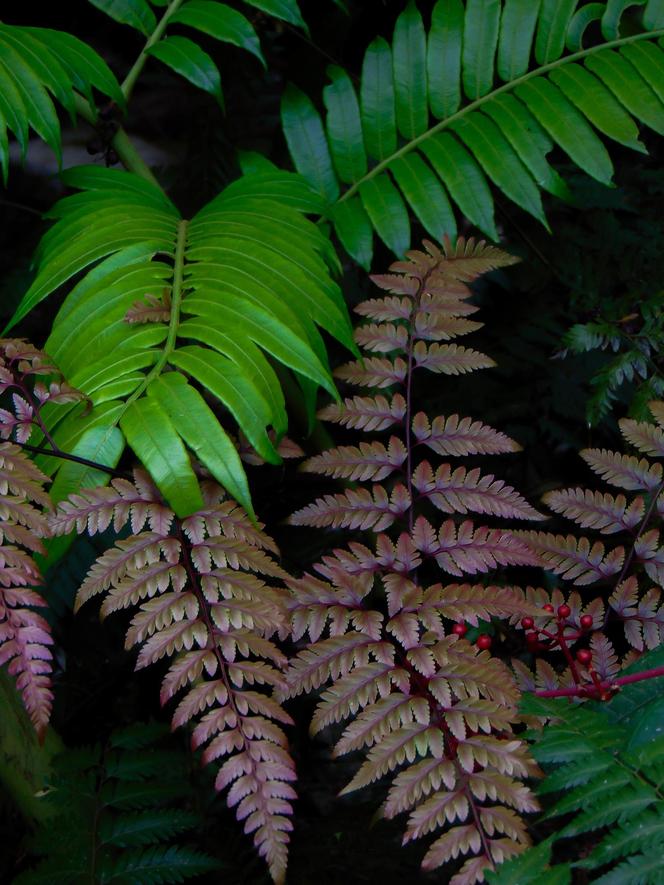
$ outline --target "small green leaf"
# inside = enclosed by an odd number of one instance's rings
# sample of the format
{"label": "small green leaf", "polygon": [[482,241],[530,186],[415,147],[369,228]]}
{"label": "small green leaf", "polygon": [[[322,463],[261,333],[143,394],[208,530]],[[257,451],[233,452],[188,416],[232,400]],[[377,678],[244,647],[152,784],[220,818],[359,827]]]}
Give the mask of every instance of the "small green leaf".
{"label": "small green leaf", "polygon": [[301,15],[298,4],[295,0],[244,0],[247,4],[263,11],[275,17],[301,28],[308,34],[308,28],[304,20]]}
{"label": "small green leaf", "polygon": [[643,5],[647,0],[609,0],[606,4],[606,9],[602,17],[601,24],[602,34],[607,41],[617,40],[620,36],[620,21],[623,13],[628,7],[638,5]]}
{"label": "small green leaf", "polygon": [[385,243],[396,255],[401,257],[409,247],[410,241],[410,226],[407,211],[402,198],[387,174],[384,173],[362,183],[359,188],[361,201],[378,234]]}
{"label": "small green leaf", "polygon": [[654,44],[643,41],[621,47],[620,52],[636,69],[653,90],[661,102],[664,102],[664,52]]}
{"label": "small green leaf", "polygon": [[494,62],[498,40],[501,7],[500,0],[467,0],[466,6],[463,45],[463,78],[464,90],[469,100],[476,100],[490,91],[493,85],[494,71]]}
{"label": "small green leaf", "polygon": [[612,50],[603,50],[586,59],[585,66],[600,78],[630,113],[660,134],[664,134],[664,107],[652,90],[626,58]]}
{"label": "small green leaf", "polygon": [[565,47],[565,38],[570,21],[579,0],[542,0],[542,4],[538,22],[538,26],[535,47],[535,55],[538,65],[544,65],[556,60],[561,56]]}
{"label": "small green leaf", "polygon": [[148,54],[152,55],[180,75],[199,88],[215,97],[222,108],[223,101],[219,71],[212,58],[195,43],[187,38],[175,36],[165,38],[146,50]]}
{"label": "small green leaf", "polygon": [[541,77],[522,84],[515,89],[516,93],[551,136],[568,154],[574,162],[590,175],[605,184],[610,184],[613,173],[613,167],[607,150],[588,124],[585,118],[551,81]]}
{"label": "small green leaf", "polygon": [[455,240],[457,230],[455,218],[446,193],[438,178],[418,153],[412,152],[391,162],[389,168],[405,198],[424,227],[435,240],[441,241],[446,233],[451,240]]}
{"label": "small green leaf", "polygon": [[576,12],[570,21],[565,40],[567,49],[573,52],[579,52],[583,47],[583,39],[587,28],[592,22],[600,20],[605,10],[605,4],[600,2],[593,2],[583,7]]}
{"label": "small green leaf", "polygon": [[431,24],[427,44],[427,73],[430,108],[433,115],[439,119],[445,119],[457,111],[461,100],[461,61],[464,20],[464,8],[461,0],[438,0],[432,12]]}
{"label": "small green leaf", "polygon": [[411,139],[427,130],[428,117],[426,58],[426,36],[421,15],[412,0],[396,21],[393,39],[393,64],[396,105],[396,118],[399,131],[406,139]]}
{"label": "small green leaf", "polygon": [[392,54],[391,49],[385,40],[379,36],[370,44],[365,54],[362,71],[360,96],[362,125],[367,152],[375,159],[381,160],[390,155],[396,150],[397,141],[394,88],[392,72]]}
{"label": "small green leaf", "polygon": [[643,26],[649,30],[659,29],[664,28],[664,0],[648,0],[648,2],[643,17]]}
{"label": "small green leaf", "polygon": [[340,67],[330,66],[327,73],[333,82],[323,90],[323,97],[327,112],[327,133],[335,169],[342,182],[353,183],[366,174],[367,163],[358,103],[355,90],[348,74]]}
{"label": "small green leaf", "polygon": [[501,19],[497,63],[497,70],[500,77],[504,82],[510,82],[526,73],[529,65],[534,34],[540,7],[541,0],[506,0]]}
{"label": "small green leaf", "polygon": [[143,397],[130,404],[120,419],[120,425],[129,445],[150,474],[171,507],[181,519],[203,508],[201,492],[188,455],[180,438],[167,414],[154,399]]}
{"label": "small green leaf", "polygon": [[[91,427],[83,433],[68,453],[110,467],[116,467],[125,448],[125,440],[120,430],[115,425]],[[58,472],[49,492],[54,505],[82,489],[93,488],[108,483],[110,477],[108,473],[88,466],[65,460]]]}
{"label": "small green leaf", "polygon": [[255,518],[245,471],[236,448],[203,398],[180,374],[172,372],[161,376],[151,384],[148,391],[170,418],[175,429],[204,465],[229,493],[247,512],[251,517]]}
{"label": "small green leaf", "polygon": [[494,241],[498,239],[494,218],[494,206],[490,188],[482,171],[473,158],[451,134],[441,133],[423,142],[422,150],[456,202],[464,216]]}
{"label": "small green leaf", "polygon": [[333,206],[330,214],[335,227],[335,231],[344,248],[355,261],[368,272],[370,268],[373,254],[373,231],[371,222],[363,207],[359,197],[355,196]]}
{"label": "small green leaf", "polygon": [[289,85],[284,94],[281,107],[282,124],[287,143],[297,171],[307,179],[315,189],[331,203],[338,199],[339,187],[333,167],[326,137],[320,116],[307,96],[295,86]]}
{"label": "small green leaf", "polygon": [[260,45],[259,39],[253,26],[245,16],[225,4],[214,2],[210,0],[188,0],[169,20],[169,24],[177,23],[189,26],[209,35],[218,40],[235,45],[248,51],[258,58],[265,68],[266,64]]}
{"label": "small green leaf", "polygon": [[91,4],[119,23],[127,25],[140,31],[146,36],[150,36],[156,26],[156,18],[146,0],[88,0]]}

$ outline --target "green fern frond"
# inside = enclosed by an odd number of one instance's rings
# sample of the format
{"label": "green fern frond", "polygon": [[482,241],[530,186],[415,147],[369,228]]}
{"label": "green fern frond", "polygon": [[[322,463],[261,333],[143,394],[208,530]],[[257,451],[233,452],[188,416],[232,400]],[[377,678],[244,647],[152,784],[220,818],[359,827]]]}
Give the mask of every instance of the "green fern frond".
{"label": "green fern frond", "polygon": [[[456,235],[457,225],[454,208],[492,239],[497,239],[490,182],[508,198],[546,225],[540,194],[541,188],[565,200],[570,195],[565,183],[547,161],[547,154],[557,145],[584,171],[604,184],[611,184],[613,169],[607,149],[597,133],[643,153],[637,123],[664,133],[664,52],[656,40],[664,35],[664,15],[657,0],[645,5],[641,32],[621,31],[621,17],[628,3],[592,3],[575,11],[577,3],[552,0],[437,0],[428,33],[415,3],[411,1],[396,22],[392,46],[380,37],[371,43],[364,58],[358,96],[348,73],[337,67],[329,68],[330,84],[324,89],[325,123],[307,95],[292,85],[283,97],[282,124],[295,166],[325,198],[337,235],[349,254],[367,269],[371,263],[374,231],[397,256],[410,246],[410,212],[435,239]],[[586,30],[593,20],[600,20],[603,42],[585,46]]]}
{"label": "green fern frond", "polygon": [[[319,327],[353,350],[351,328],[340,290],[329,274],[329,242],[304,213],[322,211],[321,201],[301,178],[286,172],[249,175],[231,185],[189,221],[182,219],[171,201],[154,186],[129,173],[89,166],[66,171],[64,181],[81,192],[62,199],[48,215],[57,221],[40,243],[37,274],[10,323],[11,327],[52,292],[83,272],[57,315],[46,347],[75,385],[88,396],[94,408],[63,409],[52,428],[57,443],[68,452],[115,467],[128,441],[178,515],[184,516],[203,506],[187,448],[250,513],[251,505],[246,477],[236,448],[199,390],[230,413],[259,455],[273,464],[281,461],[273,442],[284,434],[287,422],[283,392],[270,359],[284,364],[305,384],[321,385],[335,393]],[[70,464],[80,489],[86,468]],[[50,474],[59,467],[55,458],[39,461]],[[71,489],[58,488],[56,498]],[[152,304],[146,315],[139,309]]]}
{"label": "green fern frond", "polygon": [[76,99],[83,97],[92,99],[92,88],[98,89],[123,108],[125,104],[124,96],[116,79],[104,61],[90,47],[70,34],[45,28],[22,27],[0,23],[0,166],[6,186],[9,167],[9,153],[8,132],[13,133],[18,142],[23,160],[27,152],[29,132],[33,131],[50,146],[60,163],[61,159],[61,131],[54,100],[66,110],[73,120],[76,115]]}

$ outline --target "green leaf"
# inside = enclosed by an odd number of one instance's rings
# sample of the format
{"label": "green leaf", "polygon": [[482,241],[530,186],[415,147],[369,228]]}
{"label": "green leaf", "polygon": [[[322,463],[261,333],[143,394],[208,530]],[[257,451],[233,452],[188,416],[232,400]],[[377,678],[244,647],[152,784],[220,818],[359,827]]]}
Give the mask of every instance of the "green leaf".
{"label": "green leaf", "polygon": [[626,8],[631,6],[644,4],[647,0],[608,0],[601,22],[602,33],[606,40],[614,40],[620,38],[620,23],[621,17]]}
{"label": "green leaf", "polygon": [[339,196],[339,189],[321,119],[309,98],[295,86],[289,85],[284,94],[281,107],[281,118],[285,136],[296,168],[312,185],[320,193],[330,202],[334,202]]}
{"label": "green leaf", "polygon": [[430,235],[437,241],[441,241],[446,233],[451,240],[455,240],[457,230],[455,218],[446,194],[437,177],[419,154],[408,154],[391,162],[389,168],[403,194],[413,211]]}
{"label": "green leaf", "polygon": [[541,0],[505,0],[504,8],[501,19],[497,61],[497,71],[501,79],[507,83],[523,75],[528,70],[534,34],[540,7]]}
{"label": "green leaf", "polygon": [[335,169],[342,182],[351,183],[362,177],[368,170],[358,103],[355,91],[349,76],[338,66],[330,66],[327,73],[333,82],[322,91],[327,113],[327,132]]}
{"label": "green leaf", "polygon": [[169,883],[181,883],[187,879],[219,868],[219,861],[187,847],[174,845],[167,847],[156,846],[144,849],[135,849],[124,851],[116,859],[103,858],[100,864],[99,881],[102,885],[123,885],[130,882],[146,885],[169,885]]}
{"label": "green leaf", "polygon": [[366,181],[360,185],[359,191],[362,204],[380,237],[397,256],[402,256],[408,248],[410,240],[410,227],[407,210],[399,193],[386,174],[382,174],[377,177]]}
{"label": "green leaf", "polygon": [[[485,874],[486,881],[491,885],[531,885],[539,885],[543,880],[542,878],[546,871],[550,862],[553,840],[551,837],[514,858],[502,863],[494,870],[488,870]],[[563,879],[562,883],[571,881],[569,868],[566,864],[567,870],[567,879]]]}
{"label": "green leaf", "polygon": [[621,53],[636,69],[643,78],[651,87],[661,102],[664,102],[664,52],[655,45],[642,41],[622,47]]}
{"label": "green leaf", "polygon": [[308,34],[308,28],[302,17],[296,0],[243,0],[249,5],[259,9],[275,17],[301,28]]}
{"label": "green leaf", "polygon": [[373,253],[373,231],[371,222],[363,207],[359,197],[354,197],[350,199],[336,204],[331,210],[331,216],[336,233],[345,250],[367,273],[370,269]]}
{"label": "green leaf", "polygon": [[223,107],[223,101],[220,76],[216,65],[210,56],[195,43],[187,38],[176,36],[164,38],[145,51],[156,58],[197,87],[215,97],[221,107]]}
{"label": "green leaf", "polygon": [[0,39],[14,48],[23,58],[26,63],[38,76],[41,81],[52,94],[65,107],[73,121],[75,117],[75,104],[72,86],[66,71],[54,55],[28,33],[19,28],[6,27],[0,27]]}
{"label": "green leaf", "polygon": [[368,154],[376,160],[381,160],[395,151],[397,144],[394,86],[392,72],[392,54],[391,49],[385,40],[379,36],[370,44],[365,55],[362,71],[360,101],[364,140]]}
{"label": "green leaf", "polygon": [[600,2],[594,2],[587,5],[576,11],[572,17],[569,24],[565,40],[567,48],[572,52],[579,52],[583,47],[583,37],[588,26],[593,22],[601,19],[605,10],[605,4]]}
{"label": "green leaf", "polygon": [[187,383],[183,376],[177,373],[169,373],[157,379],[149,388],[149,396],[154,398],[171,420],[176,431],[215,478],[246,511],[251,517],[255,519],[246,475],[236,447],[220,425],[214,414],[197,391]]}
{"label": "green leaf", "polygon": [[150,844],[170,838],[195,827],[198,822],[197,816],[189,812],[176,809],[157,809],[147,812],[125,813],[114,817],[106,816],[102,818],[99,833],[100,843],[123,848]]}
{"label": "green leaf", "polygon": [[[118,428],[112,425],[106,427],[100,426],[88,428],[68,453],[112,468],[117,466],[125,447],[124,437]],[[107,484],[111,477],[108,473],[88,466],[69,461],[63,462],[49,491],[52,500],[55,505],[83,488],[92,488]]]}
{"label": "green leaf", "polygon": [[565,45],[565,36],[572,16],[579,0],[542,0],[535,46],[535,57],[539,65],[544,65],[556,60],[562,55]]}
{"label": "green leaf", "polygon": [[576,109],[554,84],[544,78],[538,78],[516,87],[516,93],[551,136],[582,169],[602,183],[610,185],[613,173],[613,167],[605,147],[595,134],[580,112]]}
{"label": "green leaf", "polygon": [[396,106],[396,120],[399,131],[407,139],[414,138],[426,130],[428,123],[427,83],[426,60],[426,36],[421,16],[412,0],[398,18],[395,27],[393,42],[393,65]]}
{"label": "green leaf", "polygon": [[577,106],[596,128],[615,140],[643,153],[647,152],[645,147],[638,138],[638,129],[632,118],[627,114],[612,94],[601,82],[582,66],[574,64],[552,72],[550,78],[573,104]]}
{"label": "green leaf", "polygon": [[471,150],[486,173],[513,201],[535,217],[546,227],[539,191],[534,181],[521,162],[519,158],[493,121],[481,114],[475,113],[461,120],[453,126],[454,130]]}
{"label": "green leaf", "polygon": [[422,144],[423,152],[446,185],[452,197],[467,218],[493,240],[498,240],[498,235],[495,227],[493,201],[488,183],[482,171],[472,157],[452,135],[443,133]]}
{"label": "green leaf", "polygon": [[225,4],[216,2],[212,0],[188,0],[169,20],[169,24],[177,23],[189,26],[209,35],[218,40],[235,45],[246,50],[256,56],[265,68],[266,64],[255,29],[245,16]]}
{"label": "green leaf", "polygon": [[228,408],[256,451],[268,462],[278,464],[281,460],[266,432],[266,425],[270,417],[268,405],[258,392],[252,382],[239,372],[232,362],[216,352],[195,345],[178,348],[170,357],[170,362],[193,377]]}
{"label": "green leaf", "polygon": [[427,47],[427,70],[430,110],[437,119],[444,119],[457,111],[461,101],[461,59],[464,19],[464,9],[462,0],[439,0],[433,9]]}
{"label": "green leaf", "polygon": [[120,425],[129,445],[144,465],[170,506],[181,519],[204,507],[199,486],[188,456],[180,438],[166,412],[151,398],[142,397],[130,404],[120,419]]}
{"label": "green leaf", "polygon": [[585,66],[599,77],[614,94],[627,110],[660,134],[664,134],[664,107],[652,90],[626,58],[611,50],[607,50],[596,53],[585,60]]}
{"label": "green leaf", "polygon": [[664,28],[664,0],[648,0],[643,17],[643,24],[648,30]]}
{"label": "green leaf", "polygon": [[128,25],[138,30],[146,36],[150,36],[156,26],[156,18],[146,0],[88,0],[91,4],[119,23]]}
{"label": "green leaf", "polygon": [[466,6],[463,45],[463,83],[465,93],[469,99],[476,100],[490,91],[493,84],[494,62],[498,40],[500,15],[500,0],[467,0]]}

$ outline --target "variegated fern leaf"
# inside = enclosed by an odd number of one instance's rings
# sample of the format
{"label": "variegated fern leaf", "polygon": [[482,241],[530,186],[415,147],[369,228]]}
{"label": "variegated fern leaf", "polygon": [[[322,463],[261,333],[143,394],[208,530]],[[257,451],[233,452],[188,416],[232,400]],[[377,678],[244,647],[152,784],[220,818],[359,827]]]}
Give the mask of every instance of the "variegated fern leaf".
{"label": "variegated fern leaf", "polygon": [[[579,3],[575,0],[438,0],[433,9],[428,33],[415,3],[410,1],[396,23],[391,47],[381,36],[372,41],[364,57],[358,96],[349,74],[337,65],[329,68],[330,83],[324,90],[325,124],[308,96],[292,85],[285,95],[282,108],[283,127],[295,166],[325,198],[337,235],[349,254],[368,270],[372,260],[374,232],[400,257],[411,244],[409,211],[435,239],[456,235],[457,223],[453,206],[490,238],[497,239],[490,182],[516,204],[545,224],[540,188],[566,200],[569,188],[546,159],[553,147],[560,147],[577,166],[602,183],[611,183],[613,168],[607,149],[596,133],[644,153],[637,122],[664,133],[664,53],[657,39],[664,37],[664,10],[660,1]],[[589,35],[598,23],[601,29],[600,41]],[[641,5],[638,16],[624,10]]]}
{"label": "variegated fern leaf", "polygon": [[[260,456],[273,463],[281,461],[272,439],[283,436],[287,420],[282,390],[270,358],[290,368],[305,387],[317,384],[334,391],[319,327],[352,348],[351,330],[343,299],[326,263],[336,261],[325,237],[304,215],[321,212],[321,201],[301,178],[286,172],[248,175],[231,185],[189,221],[182,219],[172,202],[157,187],[133,174],[87,165],[65,172],[64,181],[81,192],[63,198],[48,215],[57,221],[40,242],[37,275],[11,320],[10,327],[51,293],[82,273],[57,315],[46,348],[70,380],[91,402],[52,415],[48,406],[41,413],[57,445],[70,453],[114,468],[128,442],[180,518],[202,508],[202,497],[190,460],[191,451],[239,503],[252,514],[247,479],[236,449],[205,397],[230,414]],[[65,484],[55,480],[54,499],[61,500],[69,491],[99,483],[101,475],[83,467]],[[53,475],[62,462],[42,457],[38,466]]]}
{"label": "variegated fern leaf", "polygon": [[9,167],[8,131],[16,137],[23,159],[26,154],[30,129],[51,147],[60,162],[61,158],[61,129],[53,98],[75,119],[78,102],[88,98],[91,114],[96,117],[93,89],[97,89],[121,107],[125,107],[125,97],[114,75],[100,56],[85,43],[68,33],[46,28],[23,27],[0,23],[0,168],[6,185]]}
{"label": "variegated fern leaf", "polygon": [[87,531],[92,534],[113,525],[116,531],[128,524],[133,534],[119,540],[93,564],[77,595],[77,608],[93,596],[102,596],[101,616],[125,609],[135,610],[126,639],[127,648],[139,647],[138,670],[166,658],[172,660],[161,687],[162,705],[181,695],[173,716],[173,728],[192,723],[192,746],[204,747],[203,763],[222,760],[215,784],[220,791],[229,786],[228,801],[269,866],[274,882],[284,882],[295,770],[280,723],[289,724],[292,720],[272,696],[275,687],[282,687],[286,659],[270,638],[286,630],[284,591],[266,584],[264,578],[284,579],[285,575],[270,554],[278,553],[273,542],[215,483],[202,483],[203,507],[182,521],[165,504],[147,474],[136,469],[133,482],[118,477],[109,486],[83,491],[62,502],[50,522],[55,534]]}
{"label": "variegated fern leaf", "polygon": [[[508,669],[489,653],[486,633],[474,645],[463,637],[468,625],[542,611],[501,575],[498,582],[469,583],[468,576],[486,575],[508,565],[537,564],[540,559],[509,529],[476,525],[468,514],[488,515],[498,519],[539,519],[539,515],[511,486],[474,468],[437,463],[439,458],[516,451],[518,444],[480,421],[455,415],[430,417],[417,410],[413,378],[425,372],[453,375],[493,366],[491,359],[452,340],[479,327],[469,316],[475,311],[468,284],[485,271],[514,262],[510,256],[483,243],[459,240],[453,247],[447,240],[441,250],[430,243],[373,280],[387,293],[355,308],[368,321],[356,331],[356,340],[368,357],[338,369],[338,377],[370,391],[324,408],[320,416],[367,434],[365,441],[335,448],[307,460],[303,469],[347,481],[345,490],[322,498],[291,516],[291,524],[362,530],[364,536],[327,556],[300,580],[288,579],[293,639],[300,640],[308,633],[309,644],[299,652],[289,667],[287,695],[324,689],[312,723],[312,732],[350,720],[335,747],[335,756],[362,749],[367,759],[343,792],[350,792],[387,776],[391,779],[383,816],[409,813],[405,841],[436,833],[422,864],[427,870],[467,857],[449,880],[456,885],[482,882],[485,870],[522,851],[529,839],[519,813],[533,810],[537,805],[522,780],[534,771],[523,743],[512,735],[518,692]],[[441,580],[441,573],[459,581]]]}
{"label": "variegated fern leaf", "polygon": [[[603,630],[611,621],[622,622],[627,644],[638,652],[659,647],[664,637],[664,607],[660,604],[664,580],[664,547],[660,535],[664,506],[664,475],[660,459],[664,458],[664,403],[654,401],[649,405],[654,422],[639,422],[626,418],[619,421],[620,430],[626,442],[637,450],[637,456],[593,448],[580,453],[593,472],[608,484],[618,489],[618,493],[577,488],[548,492],[542,500],[555,512],[604,537],[600,541],[588,536],[564,535],[542,532],[518,532],[519,536],[545,564],[546,569],[563,579],[584,588],[594,583],[606,591],[603,597],[584,605],[576,592],[566,602],[559,590],[550,601],[545,591],[532,591],[529,595],[532,602],[541,606],[549,602],[555,607],[565,603],[571,610],[566,624],[582,639],[580,616],[591,614],[594,622],[586,629]],[[616,655],[602,632],[594,634],[591,644],[594,669],[607,669],[607,656],[615,666]],[[550,619],[535,621],[538,627],[547,627]],[[546,687],[555,687],[553,678]]]}

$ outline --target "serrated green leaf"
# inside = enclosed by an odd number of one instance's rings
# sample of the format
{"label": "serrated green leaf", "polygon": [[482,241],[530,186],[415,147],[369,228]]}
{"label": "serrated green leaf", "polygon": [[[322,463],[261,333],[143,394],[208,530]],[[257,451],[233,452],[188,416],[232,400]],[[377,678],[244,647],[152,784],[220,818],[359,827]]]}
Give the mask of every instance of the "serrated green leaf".
{"label": "serrated green leaf", "polygon": [[501,17],[497,61],[497,73],[503,81],[508,82],[520,77],[528,70],[534,34],[540,7],[541,0],[505,0],[504,8]]}
{"label": "serrated green leaf", "polygon": [[170,838],[195,827],[198,822],[197,816],[189,812],[176,809],[156,809],[149,812],[125,813],[112,818],[107,816],[102,819],[99,832],[101,845],[110,845],[121,848],[148,845]]}
{"label": "serrated green leaf", "polygon": [[189,26],[209,35],[218,40],[235,45],[248,51],[258,58],[262,65],[266,68],[266,62],[261,50],[259,38],[253,26],[245,16],[225,4],[216,2],[212,0],[189,0],[186,4],[182,6],[169,18],[169,24],[177,23]]}
{"label": "serrated green leaf", "polygon": [[153,397],[170,418],[177,432],[215,478],[246,511],[251,517],[255,518],[245,471],[235,446],[199,393],[187,383],[183,376],[176,373],[169,373],[157,379],[149,388],[149,396]]}
{"label": "serrated green leaf", "polygon": [[177,516],[183,518],[204,507],[198,482],[183,444],[169,417],[152,398],[141,397],[128,407],[120,419],[120,426],[130,446],[152,477],[155,483]]}
{"label": "serrated green leaf", "polygon": [[489,186],[482,171],[473,158],[459,143],[454,137],[447,133],[443,133],[430,139],[422,144],[422,150],[446,186],[450,194],[464,215],[468,219],[493,240],[497,240],[498,236],[495,226],[493,200]]}
{"label": "serrated green leaf", "polygon": [[456,221],[446,194],[438,178],[419,154],[411,153],[392,161],[389,167],[401,191],[417,217],[430,235],[438,241],[442,241],[446,233],[454,241],[457,232]]}
{"label": "serrated green leaf", "polygon": [[395,151],[397,144],[396,117],[391,48],[383,38],[378,37],[369,46],[365,54],[362,71],[360,97],[362,125],[366,149],[369,155],[377,160],[382,160]]}
{"label": "serrated green leaf", "polygon": [[109,861],[104,859],[100,865],[99,880],[102,885],[108,885],[133,882],[143,885],[165,885],[182,882],[189,878],[217,869],[219,865],[218,861],[193,849],[181,846],[166,847],[156,846],[144,849],[132,849],[125,851],[116,859]]}
{"label": "serrated green leaf", "polygon": [[197,87],[213,96],[223,109],[223,100],[220,75],[217,66],[210,56],[195,43],[187,38],[178,36],[171,36],[163,39],[146,50],[148,54],[156,58]]}
{"label": "serrated green leaf", "polygon": [[414,2],[410,1],[405,10],[398,18],[395,26],[392,51],[397,125],[400,132],[407,139],[415,138],[426,130],[428,123],[427,81],[426,62],[426,36],[421,16]]}
{"label": "serrated green leaf", "polygon": [[410,227],[407,210],[399,193],[387,174],[383,173],[375,178],[367,180],[360,185],[359,192],[363,207],[367,213],[380,237],[396,255],[402,256],[408,247],[410,240]]}
{"label": "serrated green leaf", "polygon": [[494,63],[499,33],[500,11],[500,0],[466,0],[462,62],[463,70],[463,85],[466,96],[471,100],[476,100],[490,91],[493,85]]}
{"label": "serrated green leaf", "polygon": [[355,91],[349,76],[339,66],[329,66],[328,75],[332,82],[323,90],[323,98],[327,111],[326,128],[334,165],[338,176],[342,182],[353,183],[364,175],[368,169],[358,103]]}
{"label": "serrated green leaf", "polygon": [[578,165],[592,177],[605,184],[610,184],[613,176],[613,167],[608,153],[583,116],[553,83],[542,77],[519,85],[515,91],[518,97],[522,99],[541,125],[572,159]]}
{"label": "serrated green leaf", "polygon": [[91,4],[119,23],[127,25],[141,32],[146,36],[150,36],[156,26],[156,18],[146,0],[88,0]]}
{"label": "serrated green leaf", "polygon": [[432,12],[431,24],[427,44],[427,71],[429,98],[431,112],[437,119],[444,119],[458,110],[461,99],[461,59],[464,16],[464,8],[461,0],[438,0]]}

